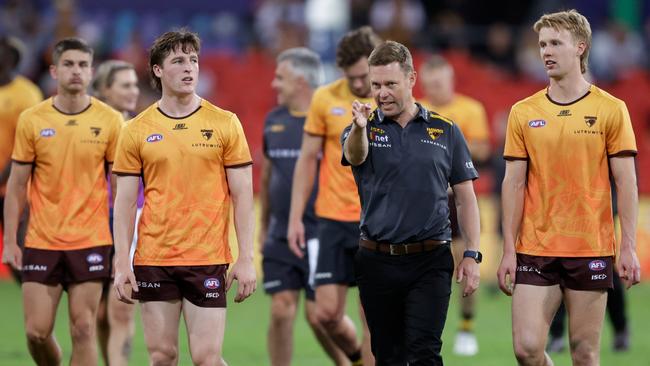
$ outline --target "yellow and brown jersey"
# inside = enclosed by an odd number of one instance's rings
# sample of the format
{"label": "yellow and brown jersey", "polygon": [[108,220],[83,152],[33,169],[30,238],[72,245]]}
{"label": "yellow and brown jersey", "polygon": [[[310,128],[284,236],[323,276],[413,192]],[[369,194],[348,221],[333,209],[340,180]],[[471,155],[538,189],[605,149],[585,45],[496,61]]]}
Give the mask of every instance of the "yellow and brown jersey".
{"label": "yellow and brown jersey", "polygon": [[553,102],[544,90],[514,105],[509,116],[504,157],[508,159],[528,159],[528,171],[524,202],[524,212],[517,244],[517,252],[530,255],[568,257],[610,256],[615,254],[615,243],[611,201],[608,157],[635,154],[637,149],[630,119],[625,103],[595,86],[591,86],[589,92],[575,102],[564,104]]}
{"label": "yellow and brown jersey", "polygon": [[374,101],[370,98],[360,98],[353,95],[348,86],[346,79],[340,79],[332,83],[317,89],[313,96],[312,101],[304,127],[304,131],[312,135],[324,137],[323,156],[320,165],[320,170],[318,192],[315,208],[317,216],[338,221],[355,222],[360,220],[361,208],[357,189],[351,169],[340,164],[342,149],[340,142],[342,132],[352,122],[352,104],[355,99],[363,103],[370,103],[374,106]]}
{"label": "yellow and brown jersey", "polygon": [[39,88],[29,80],[21,76],[16,76],[13,81],[6,85],[0,87],[0,173],[4,170],[10,159],[13,149],[16,125],[21,112],[30,107],[42,101],[43,97]]}
{"label": "yellow and brown jersey", "polygon": [[241,124],[235,114],[221,109],[204,100],[197,110],[186,117],[178,118],[167,116],[154,104],[127,123],[121,135],[113,171],[118,174],[135,174],[143,176],[145,201],[138,229],[138,241],[134,265],[169,266],[207,265],[230,263],[232,259],[228,242],[229,216],[231,203],[225,169],[248,165],[253,163]]}
{"label": "yellow and brown jersey", "polygon": [[73,250],[113,244],[109,226],[108,189],[106,177],[106,164],[112,163],[123,119],[119,113],[93,97],[88,107],[80,113],[72,114],[63,113],[54,107],[52,97],[21,113],[18,123],[12,159],[17,162],[34,164],[29,196],[31,212],[25,245],[31,248],[57,250]]}
{"label": "yellow and brown jersey", "polygon": [[421,105],[428,110],[433,111],[454,121],[461,130],[468,144],[481,141],[488,141],[489,137],[489,127],[486,112],[482,104],[478,101],[472,98],[460,94],[456,94],[450,103],[440,106],[433,105],[424,99],[420,101]]}

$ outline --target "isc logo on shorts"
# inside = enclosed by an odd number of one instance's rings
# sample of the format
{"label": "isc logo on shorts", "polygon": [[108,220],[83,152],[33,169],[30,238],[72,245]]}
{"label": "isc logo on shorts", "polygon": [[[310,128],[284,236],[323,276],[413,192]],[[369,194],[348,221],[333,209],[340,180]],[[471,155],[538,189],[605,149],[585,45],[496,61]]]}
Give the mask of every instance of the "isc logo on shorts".
{"label": "isc logo on shorts", "polygon": [[220,281],[216,278],[209,278],[204,281],[204,287],[211,290],[219,288],[220,285]]}
{"label": "isc logo on shorts", "polygon": [[93,264],[97,264],[102,262],[103,258],[100,254],[94,253],[92,253],[87,256],[87,262]]}
{"label": "isc logo on shorts", "polygon": [[89,267],[89,272],[103,271],[104,267],[103,265],[94,265]]}
{"label": "isc logo on shorts", "polygon": [[598,275],[593,275],[591,276],[591,280],[603,280],[607,279],[607,275],[605,274],[596,274]]}
{"label": "isc logo on shorts", "polygon": [[597,259],[590,262],[589,261],[589,266],[590,270],[595,271],[601,271],[605,269],[606,267],[607,266],[605,261]]}
{"label": "isc logo on shorts", "polygon": [[217,298],[219,297],[219,293],[215,292],[216,293],[206,293],[206,298]]}

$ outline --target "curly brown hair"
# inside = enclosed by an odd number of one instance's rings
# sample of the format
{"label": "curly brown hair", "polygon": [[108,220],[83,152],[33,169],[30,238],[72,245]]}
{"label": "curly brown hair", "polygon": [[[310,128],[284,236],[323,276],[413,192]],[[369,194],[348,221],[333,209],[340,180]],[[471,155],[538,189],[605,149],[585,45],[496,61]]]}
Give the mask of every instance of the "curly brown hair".
{"label": "curly brown hair", "polygon": [[351,66],[364,57],[368,57],[372,52],[375,47],[381,43],[381,38],[375,34],[371,27],[367,26],[364,26],[349,32],[341,39],[337,47],[336,54],[336,63],[339,68],[346,68]]}
{"label": "curly brown hair", "polygon": [[162,92],[162,87],[160,78],[156,76],[153,70],[154,65],[157,65],[161,67],[164,60],[171,52],[176,51],[180,48],[184,53],[188,53],[194,51],[199,54],[201,42],[198,34],[192,32],[185,28],[181,28],[181,29],[170,31],[163,34],[155,40],[149,51],[149,70],[153,87]]}

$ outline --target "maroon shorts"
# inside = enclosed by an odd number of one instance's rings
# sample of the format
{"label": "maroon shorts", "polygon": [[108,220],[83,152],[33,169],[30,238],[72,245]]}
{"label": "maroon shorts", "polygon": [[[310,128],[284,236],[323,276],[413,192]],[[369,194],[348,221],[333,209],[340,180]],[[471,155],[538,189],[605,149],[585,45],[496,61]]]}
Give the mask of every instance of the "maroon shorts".
{"label": "maroon shorts", "polygon": [[65,287],[71,284],[97,280],[104,281],[110,277],[112,245],[108,245],[75,250],[47,250],[31,248],[25,248],[23,252],[22,282],[35,282],[52,285],[61,283]]}
{"label": "maroon shorts", "polygon": [[134,266],[134,272],[139,292],[133,292],[133,298],[142,302],[151,301],[166,301],[185,298],[196,306],[226,308],[226,293],[225,288],[227,264],[221,265],[193,266]]}
{"label": "maroon shorts", "polygon": [[605,290],[613,287],[613,257],[555,257],[535,256],[518,253],[515,283],[542,286],[559,285],[564,288],[575,290]]}

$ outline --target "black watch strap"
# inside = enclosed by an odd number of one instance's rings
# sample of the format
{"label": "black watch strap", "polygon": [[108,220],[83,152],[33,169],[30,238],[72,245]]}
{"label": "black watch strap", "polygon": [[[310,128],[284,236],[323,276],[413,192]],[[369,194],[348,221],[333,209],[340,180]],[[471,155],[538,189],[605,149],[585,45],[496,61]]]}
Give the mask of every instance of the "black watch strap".
{"label": "black watch strap", "polygon": [[482,262],[482,253],[479,251],[466,250],[463,254],[463,258],[471,258],[475,260],[477,264]]}

